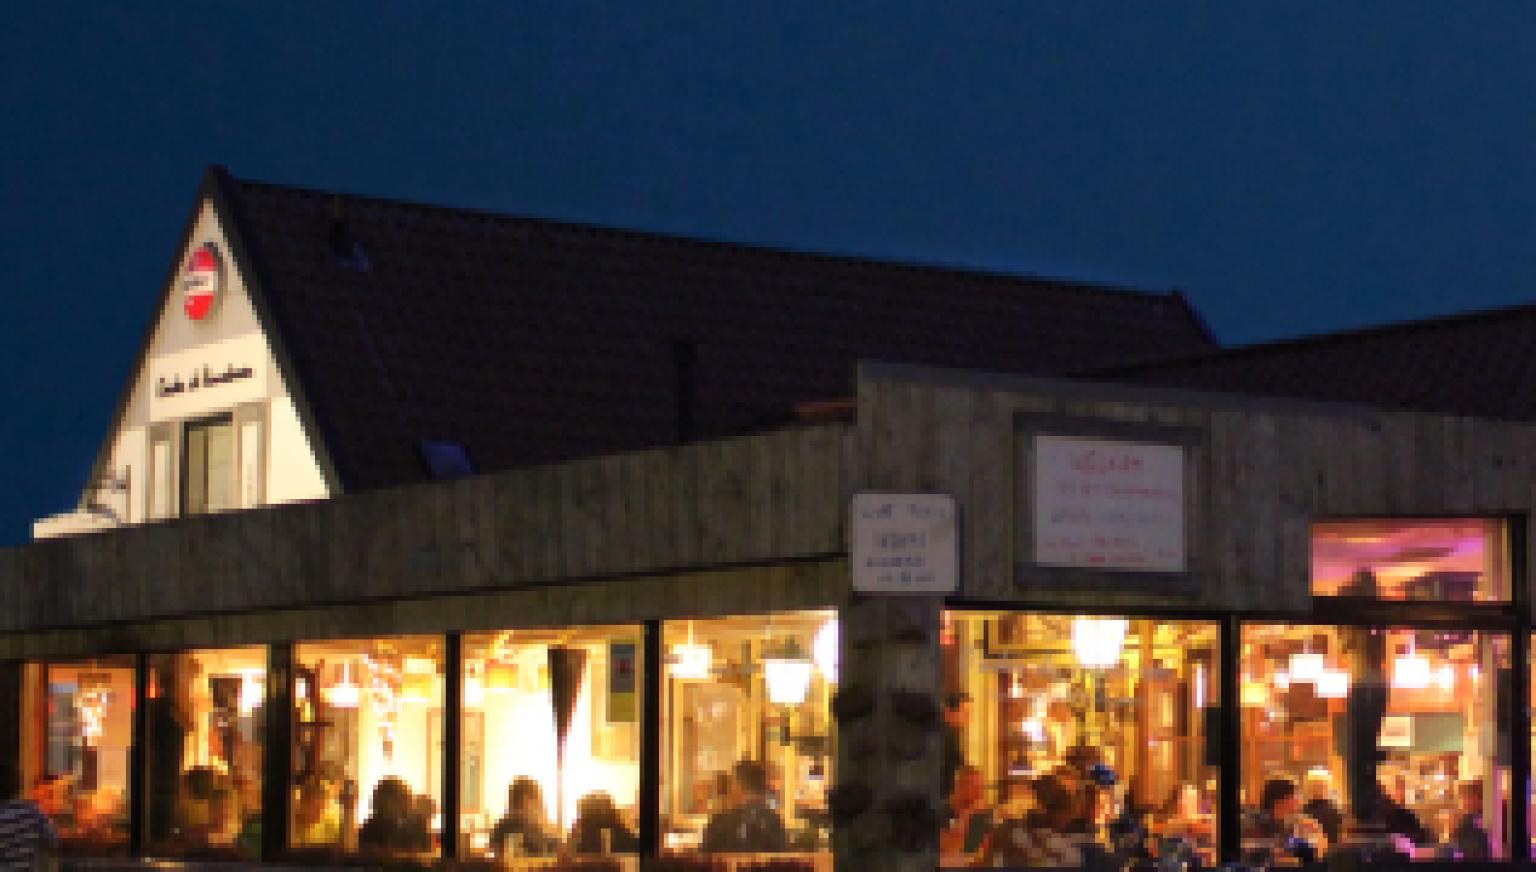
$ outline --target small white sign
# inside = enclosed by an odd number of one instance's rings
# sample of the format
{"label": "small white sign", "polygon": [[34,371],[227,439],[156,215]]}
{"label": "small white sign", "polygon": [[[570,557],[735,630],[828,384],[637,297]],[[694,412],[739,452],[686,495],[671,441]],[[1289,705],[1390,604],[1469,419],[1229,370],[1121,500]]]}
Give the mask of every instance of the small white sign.
{"label": "small white sign", "polygon": [[865,493],[854,494],[851,507],[852,570],[854,591],[878,593],[949,593],[957,590],[959,569],[958,513],[955,498],[947,494],[917,493]]}
{"label": "small white sign", "polygon": [[1034,561],[1041,565],[1094,569],[1154,572],[1182,572],[1186,570],[1185,449],[1175,445],[1067,437],[1037,432],[1034,441]]}

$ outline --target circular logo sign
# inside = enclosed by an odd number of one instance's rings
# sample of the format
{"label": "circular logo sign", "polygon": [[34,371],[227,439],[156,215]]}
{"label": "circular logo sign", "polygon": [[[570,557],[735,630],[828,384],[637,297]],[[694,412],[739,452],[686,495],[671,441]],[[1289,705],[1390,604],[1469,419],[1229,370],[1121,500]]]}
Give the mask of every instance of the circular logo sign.
{"label": "circular logo sign", "polygon": [[184,272],[183,283],[183,304],[186,315],[193,321],[200,321],[207,317],[216,304],[221,289],[222,267],[218,249],[211,241],[194,250],[188,259]]}

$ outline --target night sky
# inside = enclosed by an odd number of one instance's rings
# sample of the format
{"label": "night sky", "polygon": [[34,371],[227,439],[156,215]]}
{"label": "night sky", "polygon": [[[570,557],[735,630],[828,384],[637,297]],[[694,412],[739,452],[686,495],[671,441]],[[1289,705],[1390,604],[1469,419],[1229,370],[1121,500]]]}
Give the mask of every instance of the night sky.
{"label": "night sky", "polygon": [[0,442],[8,462],[0,490],[0,545],[26,541],[31,519],[72,507],[146,330],[205,164],[225,163],[236,176],[761,244],[1184,289],[1223,342],[1234,344],[1536,300],[1536,7],[1504,3],[1167,3],[674,2],[640,3],[36,3],[8,5],[0,34],[4,131],[0,136],[0,306]]}

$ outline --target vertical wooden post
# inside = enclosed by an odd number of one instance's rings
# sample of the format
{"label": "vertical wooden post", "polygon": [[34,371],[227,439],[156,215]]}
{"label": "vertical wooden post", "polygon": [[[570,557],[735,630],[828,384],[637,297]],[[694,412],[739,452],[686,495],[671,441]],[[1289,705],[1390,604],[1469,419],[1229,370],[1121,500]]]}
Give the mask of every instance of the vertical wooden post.
{"label": "vertical wooden post", "polygon": [[1509,730],[1511,782],[1507,831],[1510,842],[1510,858],[1522,861],[1530,857],[1530,830],[1529,825],[1530,803],[1529,789],[1532,760],[1531,749],[1530,683],[1531,679],[1531,639],[1529,626],[1522,620],[1511,642],[1512,657]]}
{"label": "vertical wooden post", "polygon": [[1240,754],[1242,719],[1240,686],[1241,658],[1241,622],[1236,616],[1227,616],[1221,623],[1219,675],[1220,686],[1219,783],[1219,808],[1218,831],[1219,851],[1221,862],[1237,862],[1241,854],[1241,812],[1240,808],[1241,762]]}
{"label": "vertical wooden post", "polygon": [[148,788],[146,743],[149,739],[147,695],[149,680],[148,654],[140,653],[134,656],[134,691],[132,703],[128,788],[129,808],[129,854],[135,857],[142,856],[146,845],[148,794]]}
{"label": "vertical wooden post", "polygon": [[648,620],[643,624],[641,688],[642,698],[641,753],[639,780],[640,817],[639,824],[639,850],[642,858],[654,858],[659,854],[661,846],[660,830],[661,784],[661,747],[665,735],[661,719],[661,698],[663,677],[662,642],[662,628],[660,620]]}
{"label": "vertical wooden post", "polygon": [[459,856],[461,833],[461,810],[462,680],[463,674],[462,635],[457,633],[449,633],[445,643],[445,682],[442,719],[443,725],[443,746],[441,758],[442,783],[441,830],[441,856],[450,860]]}
{"label": "vertical wooden post", "polygon": [[[262,793],[262,860],[269,862],[275,861],[288,850],[292,769],[294,701],[293,649],[290,643],[274,643],[268,649],[267,691],[264,707],[266,744],[264,757]],[[317,688],[310,688],[311,693],[319,692]]]}
{"label": "vertical wooden post", "polygon": [[8,763],[13,765],[16,783],[0,783],[0,797],[8,798],[23,787],[21,722],[28,715],[23,709],[23,664],[15,661],[0,662],[0,712],[10,712],[10,717],[0,717],[0,764]]}

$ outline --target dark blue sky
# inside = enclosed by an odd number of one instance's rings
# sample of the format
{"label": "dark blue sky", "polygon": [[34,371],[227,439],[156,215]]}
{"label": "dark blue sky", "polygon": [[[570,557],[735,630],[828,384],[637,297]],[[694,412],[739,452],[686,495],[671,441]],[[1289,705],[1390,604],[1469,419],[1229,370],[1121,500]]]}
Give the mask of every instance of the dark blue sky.
{"label": "dark blue sky", "polygon": [[0,364],[0,443],[8,460],[0,494],[0,545],[24,541],[32,518],[71,506],[150,318],[204,165],[221,161],[239,176],[774,245],[1183,288],[1224,342],[1239,343],[1536,299],[1536,11],[1513,3],[980,3],[670,2],[654,4],[510,3],[41,3],[9,7],[0,41],[0,199]]}

